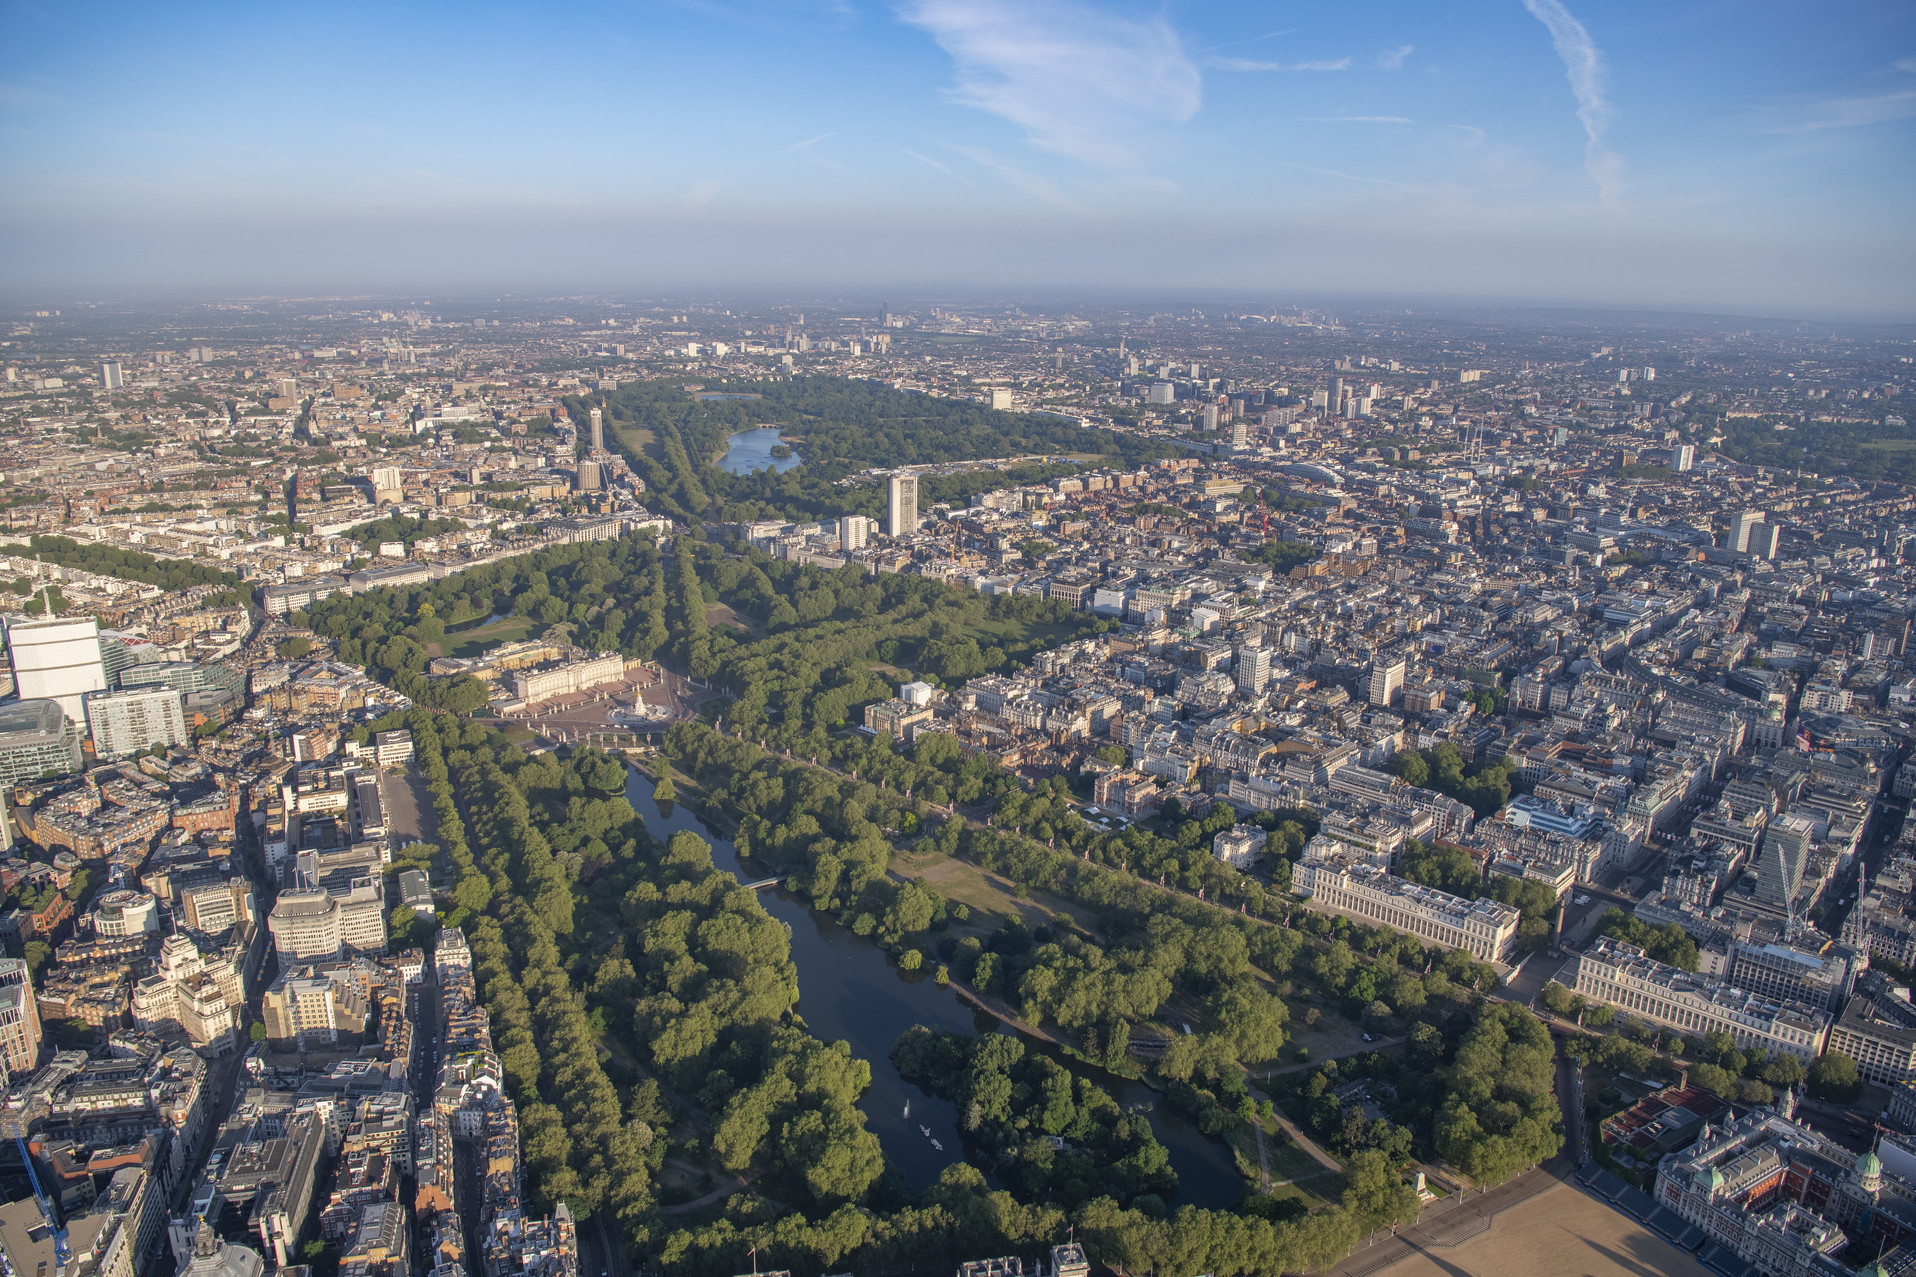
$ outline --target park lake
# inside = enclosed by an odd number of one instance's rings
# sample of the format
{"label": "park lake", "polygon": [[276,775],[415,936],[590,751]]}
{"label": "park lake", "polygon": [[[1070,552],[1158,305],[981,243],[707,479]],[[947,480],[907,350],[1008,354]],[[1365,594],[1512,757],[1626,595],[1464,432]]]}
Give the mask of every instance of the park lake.
{"label": "park lake", "polygon": [[729,436],[727,449],[717,464],[720,469],[735,475],[770,468],[781,473],[801,464],[802,458],[787,446],[787,455],[779,456],[773,453],[783,442],[778,427],[770,426],[740,432]]}
{"label": "park lake", "polygon": [[[801,994],[797,1012],[814,1035],[827,1042],[842,1040],[871,1065],[872,1083],[860,1105],[887,1158],[914,1193],[931,1185],[945,1166],[964,1158],[955,1106],[904,1080],[888,1056],[893,1042],[913,1025],[966,1033],[1009,1032],[999,1021],[964,1004],[955,992],[936,983],[929,970],[902,972],[874,941],[859,936],[779,887],[759,891],[761,906],[788,927]],[[1024,1036],[1027,1050],[1048,1052],[1073,1071],[1093,1078],[1125,1108],[1143,1108],[1179,1179],[1178,1202],[1216,1208],[1234,1204],[1245,1187],[1228,1148],[1170,1109],[1164,1096],[1144,1085],[1058,1054],[1049,1044]],[[742,882],[762,880],[770,871],[747,868],[730,840],[717,836],[683,803],[656,804],[653,779],[631,768],[624,792],[652,836],[662,841],[686,830],[710,843],[715,864]],[[919,1128],[928,1126],[944,1151],[935,1150]]]}

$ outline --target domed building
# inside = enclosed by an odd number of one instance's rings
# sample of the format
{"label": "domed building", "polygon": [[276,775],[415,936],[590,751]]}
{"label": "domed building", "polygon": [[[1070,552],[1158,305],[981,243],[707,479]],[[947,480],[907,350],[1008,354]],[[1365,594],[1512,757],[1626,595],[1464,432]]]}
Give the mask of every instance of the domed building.
{"label": "domed building", "polygon": [[1860,1190],[1875,1199],[1882,1189],[1883,1165],[1875,1150],[1867,1150],[1857,1157],[1854,1166],[1854,1172],[1857,1185]]}
{"label": "domed building", "polygon": [[[1661,1161],[1654,1197],[1657,1202],[1765,1275],[1819,1273],[1838,1263],[1835,1257],[1856,1242],[1864,1255],[1886,1255],[1907,1243],[1916,1246],[1916,1183],[1888,1171],[1876,1149],[1852,1152],[1795,1118],[1794,1096],[1787,1091],[1775,1106],[1758,1108],[1739,1120],[1719,1126],[1705,1126],[1694,1145]],[[1890,1266],[1891,1273],[1906,1271],[1901,1264]]]}
{"label": "domed building", "polygon": [[211,1227],[201,1224],[196,1232],[192,1253],[178,1270],[177,1277],[262,1277],[265,1263],[260,1255],[249,1248],[226,1241]]}

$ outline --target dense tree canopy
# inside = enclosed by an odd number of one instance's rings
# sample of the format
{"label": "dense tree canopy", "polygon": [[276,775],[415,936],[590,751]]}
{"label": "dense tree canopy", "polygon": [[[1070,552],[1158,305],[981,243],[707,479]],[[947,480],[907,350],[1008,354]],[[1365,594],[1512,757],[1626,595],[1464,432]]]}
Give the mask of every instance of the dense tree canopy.
{"label": "dense tree canopy", "polygon": [[1561,1112],[1554,1093],[1554,1049],[1545,1026],[1521,1006],[1507,1003],[1486,1003],[1472,1028],[1460,1040],[1449,1065],[1446,1094],[1436,1119],[1435,1144],[1443,1156],[1479,1182],[1498,1183],[1555,1155],[1562,1143]]}
{"label": "dense tree canopy", "polygon": [[1142,1116],[1123,1112],[1115,1100],[1091,1079],[1076,1076],[1046,1056],[1027,1052],[1019,1038],[1002,1033],[983,1036],[937,1033],[918,1025],[896,1041],[891,1054],[903,1077],[955,1102],[969,1160],[1017,1184],[1020,1194],[1075,1209],[1100,1195],[1113,1194],[1125,1206],[1146,1193],[1163,1200],[1175,1192],[1177,1180],[1166,1151]]}
{"label": "dense tree canopy", "polygon": [[467,525],[458,519],[403,515],[393,515],[347,529],[343,535],[365,547],[368,551],[376,552],[382,543],[402,543],[408,550],[420,539],[463,530]]}
{"label": "dense tree canopy", "polygon": [[[1083,428],[1058,416],[997,411],[963,400],[906,393],[881,383],[810,375],[765,382],[727,382],[713,389],[759,397],[700,401],[675,381],[629,382],[602,398],[610,445],[615,443],[646,482],[649,494],[670,516],[693,523],[712,512],[727,521],[769,518],[806,519],[849,513],[878,513],[885,498],[881,481],[840,488],[838,481],[866,469],[946,461],[1089,453],[1126,466],[1173,453],[1167,446],[1116,432]],[[779,425],[805,463],[782,473],[727,474],[715,466],[731,433],[767,424]],[[920,488],[921,509],[941,501],[964,503],[977,491],[1037,481],[1069,471],[1069,465],[927,478]],[[567,400],[573,418],[583,424],[590,407],[585,399]]]}
{"label": "dense tree canopy", "polygon": [[1513,791],[1513,785],[1521,769],[1518,760],[1508,756],[1476,762],[1466,767],[1462,754],[1454,744],[1446,741],[1427,751],[1401,750],[1391,761],[1391,771],[1411,785],[1434,790],[1469,805],[1479,818],[1489,816],[1507,805]]}
{"label": "dense tree canopy", "polygon": [[[1005,1037],[911,1036],[898,1047],[909,1072],[962,1101],[977,1158],[1006,1168],[1007,1187],[990,1190],[977,1167],[956,1165],[916,1202],[885,1188],[884,1160],[854,1103],[870,1081],[868,1065],[809,1035],[792,1013],[796,988],[786,934],[690,834],[660,846],[623,796],[625,768],[595,750],[528,756],[495,731],[416,710],[370,727],[408,726],[440,819],[440,844],[403,848],[406,863],[429,863],[442,853],[452,868],[454,907],[446,922],[467,928],[506,1083],[518,1102],[529,1185],[539,1199],[617,1220],[629,1244],[678,1272],[730,1273],[747,1245],[827,1268],[888,1266],[1053,1240],[1068,1221],[1105,1256],[1198,1255],[1219,1272],[1275,1274],[1336,1256],[1366,1229],[1404,1216],[1404,1186],[1385,1148],[1358,1149],[1339,1205],[1302,1218],[1249,1201],[1243,1212],[1189,1210],[1160,1217],[1176,1178],[1144,1119],[1118,1112],[1105,1093]],[[1244,1099],[1236,1057],[1261,1058],[1282,1042],[1282,1016],[1247,982],[1249,947],[1241,936],[1176,920],[1176,898],[1153,891],[1143,914],[1151,939],[1208,988],[1216,1029],[1179,1043],[1160,1068],[1172,1085]],[[654,1185],[677,1131],[674,1105],[693,1102],[710,1117],[710,1154],[724,1167],[760,1177],[758,1188],[712,1223],[666,1228]],[[827,801],[849,809],[834,829],[858,842],[852,823],[890,820],[913,801],[861,781]],[[907,938],[936,928],[943,901],[908,883],[883,905],[886,931]],[[861,874],[868,889],[883,876],[882,861],[825,882],[819,871],[827,852],[800,860],[815,890],[838,894]],[[768,775],[762,763],[742,769],[737,793],[805,783],[791,774]],[[1296,952],[1297,933],[1269,928],[1262,960],[1277,965]],[[955,781],[970,763],[934,745],[921,763]],[[992,952],[1087,954],[1009,937]],[[808,854],[819,839],[793,830],[791,808],[778,815]],[[1207,918],[1232,916],[1191,902]]]}

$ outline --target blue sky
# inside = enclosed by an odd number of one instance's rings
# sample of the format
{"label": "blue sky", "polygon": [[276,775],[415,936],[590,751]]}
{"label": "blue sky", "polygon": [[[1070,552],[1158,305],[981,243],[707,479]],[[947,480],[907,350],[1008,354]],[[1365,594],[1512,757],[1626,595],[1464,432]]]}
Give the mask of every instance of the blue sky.
{"label": "blue sky", "polygon": [[0,241],[14,289],[578,287],[902,283],[1335,290],[1911,312],[1916,154],[1916,6],[1885,0],[1347,0],[1334,4],[1140,5],[1049,0],[687,0],[683,3],[306,5],[8,4],[0,60]]}

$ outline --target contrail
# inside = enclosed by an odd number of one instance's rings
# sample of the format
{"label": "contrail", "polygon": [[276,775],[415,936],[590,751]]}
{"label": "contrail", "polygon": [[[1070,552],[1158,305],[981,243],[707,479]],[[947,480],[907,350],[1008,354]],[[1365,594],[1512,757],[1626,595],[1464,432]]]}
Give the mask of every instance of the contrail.
{"label": "contrail", "polygon": [[1560,0],[1522,0],[1528,11],[1548,28],[1557,52],[1565,67],[1570,88],[1578,104],[1577,114],[1587,133],[1586,168],[1598,185],[1601,198],[1607,202],[1615,201],[1620,191],[1622,159],[1605,144],[1604,135],[1615,113],[1606,96],[1608,75],[1603,56],[1581,22],[1573,16]]}

